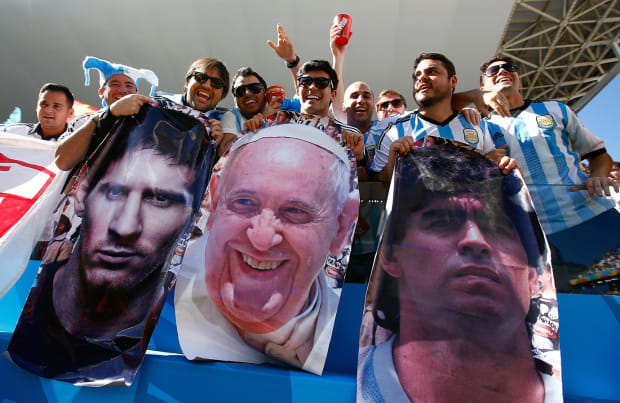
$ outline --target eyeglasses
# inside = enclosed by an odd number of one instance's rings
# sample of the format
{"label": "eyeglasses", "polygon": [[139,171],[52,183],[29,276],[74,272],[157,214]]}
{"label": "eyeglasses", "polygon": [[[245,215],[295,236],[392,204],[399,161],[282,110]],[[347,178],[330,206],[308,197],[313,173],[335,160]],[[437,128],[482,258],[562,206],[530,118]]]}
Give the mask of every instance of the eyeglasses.
{"label": "eyeglasses", "polygon": [[266,89],[264,87],[261,83],[250,83],[252,84],[242,85],[236,88],[233,88],[233,95],[236,97],[241,97],[245,95],[248,90],[253,94],[258,94]]}
{"label": "eyeglasses", "polygon": [[390,104],[391,104],[393,108],[399,108],[403,106],[403,101],[400,99],[392,99],[394,100],[385,101],[377,104],[377,109],[383,111],[388,110]]}
{"label": "eyeglasses", "polygon": [[314,83],[316,87],[320,89],[324,89],[328,87],[330,85],[331,81],[329,78],[321,77],[302,76],[298,78],[298,84],[303,87],[309,87]]}
{"label": "eyeglasses", "polygon": [[219,89],[223,88],[225,85],[225,81],[219,78],[210,76],[205,73],[197,71],[196,71],[192,73],[191,77],[193,77],[197,83],[205,83],[210,80],[211,82],[211,86],[215,89]]}
{"label": "eyeglasses", "polygon": [[494,65],[487,67],[487,68],[484,73],[485,76],[490,77],[494,76],[499,73],[500,70],[503,69],[509,72],[519,72],[519,66],[515,64],[511,63],[504,63],[500,64]]}

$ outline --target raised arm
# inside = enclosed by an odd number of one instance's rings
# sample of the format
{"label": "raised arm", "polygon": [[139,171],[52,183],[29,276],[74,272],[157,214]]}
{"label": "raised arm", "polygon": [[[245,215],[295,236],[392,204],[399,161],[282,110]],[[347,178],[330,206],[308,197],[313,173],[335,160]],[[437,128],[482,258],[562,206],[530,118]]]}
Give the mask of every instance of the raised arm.
{"label": "raised arm", "polygon": [[344,97],[345,89],[343,75],[343,68],[344,54],[346,49],[346,45],[337,45],[335,41],[337,39],[340,32],[340,27],[333,25],[330,31],[330,46],[333,58],[332,64],[335,71],[336,71],[339,81],[336,91],[336,96],[331,105],[332,114],[340,121],[346,122],[347,118],[346,112],[344,108]]}
{"label": "raised arm", "polygon": [[299,59],[295,52],[293,42],[289,40],[288,36],[282,26],[278,22],[277,27],[277,44],[268,39],[267,43],[282,60],[284,60],[292,76],[295,88],[295,93],[297,93],[297,72],[299,69]]}

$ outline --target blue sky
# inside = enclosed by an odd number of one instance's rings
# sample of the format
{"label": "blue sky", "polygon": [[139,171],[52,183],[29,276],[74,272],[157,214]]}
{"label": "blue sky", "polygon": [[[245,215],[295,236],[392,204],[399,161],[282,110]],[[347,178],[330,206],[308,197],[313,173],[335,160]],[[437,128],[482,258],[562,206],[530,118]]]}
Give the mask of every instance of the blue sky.
{"label": "blue sky", "polygon": [[620,73],[594,98],[578,113],[580,119],[588,129],[596,135],[604,140],[608,152],[614,160],[620,161],[620,124],[614,120],[620,117]]}

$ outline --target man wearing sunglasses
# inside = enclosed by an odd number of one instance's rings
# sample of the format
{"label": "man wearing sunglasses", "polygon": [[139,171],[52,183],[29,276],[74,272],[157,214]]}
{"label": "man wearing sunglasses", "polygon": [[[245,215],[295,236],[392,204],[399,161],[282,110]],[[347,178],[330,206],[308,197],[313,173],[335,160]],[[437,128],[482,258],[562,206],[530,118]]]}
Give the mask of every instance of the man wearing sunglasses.
{"label": "man wearing sunglasses", "polygon": [[202,113],[201,117],[205,119],[206,125],[211,130],[211,134],[218,144],[218,155],[223,155],[228,149],[239,134],[234,113],[227,109],[215,107],[226,96],[230,85],[229,74],[224,64],[216,58],[200,58],[192,63],[185,75],[184,94],[175,94],[159,93],[155,98],[163,107],[171,109],[178,109],[174,104],[185,106]]}
{"label": "man wearing sunglasses", "polygon": [[404,156],[416,147],[429,143],[448,142],[473,149],[497,162],[505,175],[517,166],[516,161],[506,156],[504,151],[496,149],[485,122],[480,125],[471,124],[465,117],[457,112],[453,106],[452,99],[457,80],[454,64],[444,55],[437,53],[420,53],[415,60],[413,75],[414,98],[419,108],[411,114],[399,118],[382,133],[378,141],[377,152],[370,168],[378,181],[390,182],[397,156]]}
{"label": "man wearing sunglasses", "polygon": [[[518,64],[506,57],[493,57],[481,65],[480,90],[485,95],[484,99],[496,110],[491,114],[490,121],[500,127],[493,139],[498,147],[507,146],[507,153],[518,161],[521,166],[541,223],[550,243],[559,251],[559,255],[553,257],[557,291],[567,291],[571,289],[568,280],[575,276],[606,252],[620,247],[618,232],[620,225],[620,213],[613,208],[613,203],[603,196],[610,196],[612,187],[618,193],[618,183],[608,177],[612,164],[612,159],[606,151],[604,142],[584,127],[575,114],[567,105],[556,101],[533,101],[522,98]],[[582,159],[588,159],[590,174],[585,174],[578,165]],[[558,270],[560,257],[564,267],[562,271]]]}
{"label": "man wearing sunglasses", "polygon": [[385,89],[378,95],[376,103],[376,112],[378,120],[382,120],[389,117],[394,116],[401,115],[405,113],[407,109],[406,101],[403,95],[393,89]]}
{"label": "man wearing sunglasses", "polygon": [[312,60],[303,64],[297,73],[297,96],[301,103],[301,113],[291,112],[292,120],[301,124],[312,125],[323,131],[331,124],[336,124],[341,127],[342,143],[352,150],[355,155],[359,165],[364,166],[366,159],[364,149],[363,136],[360,131],[356,128],[329,117],[329,111],[330,105],[336,96],[336,90],[339,80],[337,74],[329,63],[323,60]]}

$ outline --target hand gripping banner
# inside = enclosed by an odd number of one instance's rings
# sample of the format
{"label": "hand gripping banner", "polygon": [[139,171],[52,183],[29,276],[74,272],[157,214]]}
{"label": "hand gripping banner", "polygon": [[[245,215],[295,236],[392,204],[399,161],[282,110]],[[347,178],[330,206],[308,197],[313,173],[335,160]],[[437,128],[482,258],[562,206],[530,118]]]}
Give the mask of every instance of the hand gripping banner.
{"label": "hand gripping banner", "polygon": [[368,289],[360,337],[358,368],[357,398],[358,402],[461,401],[501,401],[562,402],[562,394],[557,301],[550,263],[550,253],[527,190],[516,170],[507,175],[502,174],[496,164],[474,152],[449,144],[417,148],[397,163],[387,204],[389,216],[376,257]]}
{"label": "hand gripping banner", "polygon": [[38,375],[83,385],[98,386],[113,383],[131,384],[141,363],[167,294],[173,283],[209,177],[214,153],[214,144],[200,122],[182,113],[144,106],[138,115],[119,119],[106,139],[88,161],[70,203],[81,223],[65,220],[66,232],[78,235],[73,243],[72,236],[63,238],[71,253],[50,253],[40,268],[8,348],[9,357],[20,366]]}

